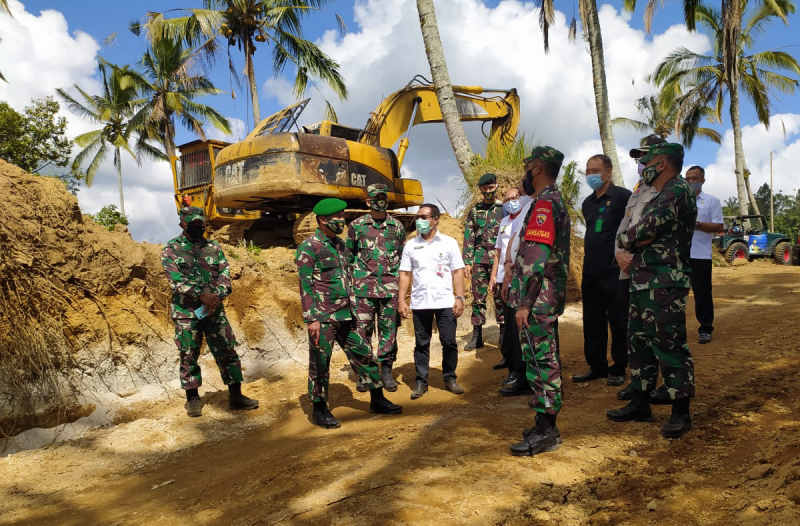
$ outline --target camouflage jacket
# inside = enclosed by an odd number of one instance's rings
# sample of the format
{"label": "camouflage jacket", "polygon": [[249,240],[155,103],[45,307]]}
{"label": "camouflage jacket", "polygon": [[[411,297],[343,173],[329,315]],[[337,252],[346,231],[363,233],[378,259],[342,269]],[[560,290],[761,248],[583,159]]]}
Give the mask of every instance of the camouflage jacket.
{"label": "camouflage jacket", "polygon": [[520,241],[512,272],[512,280],[509,291],[509,303],[512,308],[529,307],[534,314],[558,315],[564,312],[570,250],[570,218],[559,191],[553,184],[544,189],[530,206],[519,234]]}
{"label": "camouflage jacket", "polygon": [[396,219],[388,215],[383,221],[375,221],[370,214],[365,214],[350,223],[346,244],[350,257],[355,296],[360,297],[385,298],[394,296],[398,294],[399,265],[406,234],[403,225]]}
{"label": "camouflage jacket", "polygon": [[301,243],[297,249],[295,260],[298,270],[303,318],[307,324],[315,321],[324,322],[342,321],[355,319],[353,310],[355,302],[352,292],[352,282],[349,270],[349,255],[344,241],[338,237],[330,239],[318,228],[314,234]]}
{"label": "camouflage jacket", "polygon": [[617,238],[618,245],[634,254],[630,270],[632,290],[640,290],[671,287],[690,288],[690,248],[697,215],[696,200],[686,181],[679,176],[667,182],[659,194],[646,205],[638,222],[629,226],[627,230],[620,232]]}
{"label": "camouflage jacket", "polygon": [[502,219],[502,205],[498,203],[487,204],[479,201],[470,211],[467,216],[464,229],[463,258],[465,265],[475,265],[480,264],[491,265],[500,223]]}
{"label": "camouflage jacket", "polygon": [[222,299],[229,295],[232,289],[229,265],[222,250],[217,242],[204,240],[195,244],[182,234],[168,242],[161,252],[162,263],[172,290],[172,299],[170,311],[172,319],[190,319],[197,318],[193,311],[201,305],[199,297],[204,292],[218,295]]}

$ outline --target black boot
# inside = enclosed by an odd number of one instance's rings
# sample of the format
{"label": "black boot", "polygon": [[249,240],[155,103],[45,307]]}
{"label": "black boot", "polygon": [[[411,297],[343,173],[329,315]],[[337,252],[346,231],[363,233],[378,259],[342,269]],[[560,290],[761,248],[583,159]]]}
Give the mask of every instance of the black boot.
{"label": "black boot", "polygon": [[669,393],[665,384],[662,384],[661,386],[654,390],[649,393],[649,403],[656,405],[670,405],[674,402],[670,397]]}
{"label": "black boot", "polygon": [[395,392],[397,390],[398,386],[392,375],[392,362],[386,362],[381,365],[381,377],[384,388],[391,392]]}
{"label": "black boot", "polygon": [[617,394],[617,398],[620,400],[627,401],[631,399],[635,390],[633,383],[631,382],[630,384],[621,390]]}
{"label": "black boot", "polygon": [[536,422],[535,427],[523,433],[523,441],[512,445],[510,449],[513,456],[532,456],[544,452],[552,451],[558,448],[561,442],[560,434],[556,427],[556,415],[544,414],[537,413]]}
{"label": "black boot", "polygon": [[508,379],[499,391],[500,396],[516,396],[529,394],[531,391],[524,373],[511,372]]}
{"label": "black boot", "polygon": [[633,394],[630,402],[624,407],[607,411],[607,417],[611,420],[619,422],[634,421],[652,421],[652,415],[647,393],[636,390]]}
{"label": "black boot", "polygon": [[690,398],[682,398],[673,402],[672,407],[672,411],[670,419],[662,426],[662,436],[666,438],[679,438],[691,429],[691,420],[689,408],[690,406]]}
{"label": "black boot", "polygon": [[383,390],[380,388],[370,390],[371,399],[370,404],[370,412],[381,414],[398,414],[402,412],[402,407],[392,403],[383,395]]}
{"label": "black boot", "polygon": [[473,328],[473,332],[470,341],[465,345],[464,349],[465,351],[474,350],[483,347],[482,332],[482,326],[476,324]]}
{"label": "black boot", "polygon": [[193,417],[198,417],[202,415],[202,411],[203,403],[199,396],[197,389],[186,389],[186,395],[187,401],[185,404],[185,408],[188,416]]}
{"label": "black boot", "polygon": [[251,410],[259,407],[259,403],[257,400],[246,397],[241,392],[241,383],[229,384],[229,408],[233,410]]}
{"label": "black boot", "polygon": [[314,402],[313,407],[313,415],[312,419],[314,424],[324,428],[332,429],[333,428],[339,428],[340,424],[329,410],[326,401],[320,401],[318,402]]}

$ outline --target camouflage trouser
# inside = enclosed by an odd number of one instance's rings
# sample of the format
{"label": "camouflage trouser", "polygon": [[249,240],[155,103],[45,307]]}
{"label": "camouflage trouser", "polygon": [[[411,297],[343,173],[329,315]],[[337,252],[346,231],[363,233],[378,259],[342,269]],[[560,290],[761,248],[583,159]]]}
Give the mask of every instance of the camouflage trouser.
{"label": "camouflage trouser", "polygon": [[397,358],[397,344],[396,339],[399,322],[398,303],[397,295],[387,298],[369,298],[361,297],[357,298],[356,312],[358,320],[356,324],[356,329],[362,340],[372,347],[372,337],[376,323],[378,332],[378,350],[376,354],[378,362],[392,364]]}
{"label": "camouflage trouser", "polygon": [[634,388],[642,392],[648,392],[655,388],[658,374],[659,363],[670,398],[674,400],[694,396],[694,378],[693,363],[686,337],[685,307],[689,289],[681,288],[656,288],[644,290],[631,290],[630,297],[628,331],[630,342],[630,369]]}
{"label": "camouflage trouser", "polygon": [[173,319],[175,326],[175,341],[180,354],[180,381],[183,389],[197,389],[202,383],[201,370],[197,362],[199,356],[204,334],[210,350],[219,368],[223,382],[227,385],[242,382],[242,374],[240,360],[235,350],[236,340],[224,311],[221,307],[216,313],[201,320],[193,319]]}
{"label": "camouflage trouser", "polygon": [[[486,319],[485,315],[492,265],[476,264],[472,266],[471,276],[472,308],[471,322],[473,326],[485,325]],[[503,323],[503,304],[500,295],[492,291],[494,300],[496,321],[499,325]]]}
{"label": "camouflage trouser", "polygon": [[312,402],[326,401],[328,397],[329,369],[334,342],[338,343],[345,353],[354,372],[369,389],[379,388],[383,386],[380,377],[378,365],[371,353],[369,345],[361,338],[356,330],[356,322],[352,320],[321,323],[319,342],[315,346],[309,336],[309,360],[308,389]]}
{"label": "camouflage trouser", "polygon": [[536,402],[535,409],[538,413],[558,414],[563,402],[560,355],[557,333],[557,315],[530,313],[528,320],[528,328],[520,328],[520,340],[523,360],[525,364],[527,380],[533,391]]}

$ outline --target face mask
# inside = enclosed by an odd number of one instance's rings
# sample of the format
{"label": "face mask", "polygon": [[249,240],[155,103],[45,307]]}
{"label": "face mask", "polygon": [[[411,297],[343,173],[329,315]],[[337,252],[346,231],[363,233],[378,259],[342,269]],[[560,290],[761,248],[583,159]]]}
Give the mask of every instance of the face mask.
{"label": "face mask", "polygon": [[369,205],[370,209],[378,212],[382,212],[386,211],[388,207],[388,203],[386,199],[376,199],[369,201]]}
{"label": "face mask", "polygon": [[521,204],[519,199],[513,199],[504,203],[503,208],[507,215],[511,215],[516,214],[521,208]]}
{"label": "face mask", "polygon": [[495,196],[496,192],[496,190],[492,191],[482,192],[485,201],[486,200],[493,200]]}
{"label": "face mask", "polygon": [[431,230],[431,224],[429,220],[423,219],[416,219],[415,223],[416,229],[419,233],[423,235],[428,234]]}
{"label": "face mask", "polygon": [[195,241],[200,241],[203,237],[205,229],[205,225],[201,223],[192,223],[187,226],[186,232],[190,240]]}
{"label": "face mask", "polygon": [[660,174],[661,172],[657,169],[655,165],[646,167],[643,171],[642,176],[643,182],[648,185],[651,185]]}
{"label": "face mask", "polygon": [[601,175],[595,174],[586,174],[586,178],[588,186],[593,190],[597,190],[603,186],[604,182]]}
{"label": "face mask", "polygon": [[701,191],[703,184],[702,182],[688,182],[689,187],[691,188],[695,196],[699,195]]}
{"label": "face mask", "polygon": [[637,162],[637,168],[638,174],[641,178],[646,165],[642,164],[644,163],[639,162],[638,164]]}
{"label": "face mask", "polygon": [[342,219],[332,219],[327,222],[327,226],[333,233],[338,235],[344,231],[345,221]]}
{"label": "face mask", "polygon": [[525,191],[526,195],[533,195],[535,192],[535,188],[533,184],[533,175],[531,170],[526,172],[526,175],[522,182],[524,191]]}

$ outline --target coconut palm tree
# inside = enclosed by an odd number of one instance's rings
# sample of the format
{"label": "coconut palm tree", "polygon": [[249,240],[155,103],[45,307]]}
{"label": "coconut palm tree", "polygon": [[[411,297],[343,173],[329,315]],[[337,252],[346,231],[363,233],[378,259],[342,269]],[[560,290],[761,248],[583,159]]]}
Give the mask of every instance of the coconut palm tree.
{"label": "coconut palm tree", "polygon": [[235,77],[239,76],[233,67],[231,48],[236,47],[244,53],[245,69],[255,125],[260,121],[260,108],[254,68],[254,57],[258,43],[268,43],[272,48],[272,66],[274,74],[280,73],[288,63],[295,64],[297,71],[295,76],[294,91],[299,97],[305,90],[311,77],[321,79],[341,98],[346,98],[347,91],[337,63],[312,42],[302,38],[302,18],[304,14],[325,4],[326,0],[211,0],[204,0],[202,9],[176,9],[182,15],[170,19],[158,12],[148,13],[145,24],[133,23],[130,29],[137,34],[144,28],[152,42],[162,38],[185,41],[189,47],[200,47],[212,57],[218,47],[218,38],[223,39],[227,47],[229,68]]}
{"label": "coconut palm tree", "polygon": [[428,61],[433,81],[446,130],[458,164],[465,179],[469,179],[470,167],[473,154],[461,121],[450,79],[438,28],[433,0],[417,0],[417,7],[422,35]]}
{"label": "coconut palm tree", "polygon": [[[727,25],[731,15],[702,4],[696,7],[696,21],[711,31],[714,44],[713,55],[702,55],[683,48],[676,49],[658,66],[651,77],[660,88],[666,104],[676,104],[679,121],[696,121],[711,110],[716,119],[721,120],[725,96],[729,97],[729,113],[733,130],[738,202],[741,215],[747,215],[749,202],[757,211],[757,205],[748,195],[745,159],[741,132],[739,89],[743,90],[754,106],[760,122],[768,128],[770,115],[769,88],[792,94],[798,86],[798,80],[778,71],[800,75],[800,65],[791,54],[781,51],[766,51],[751,53],[755,35],[778,16],[776,9],[784,13],[793,13],[796,7],[788,0],[775,0],[769,4],[755,4],[748,10],[748,0],[740,0],[738,5],[741,30],[732,42],[730,38],[731,31]],[[743,26],[741,22],[746,14],[747,18]]]}
{"label": "coconut palm tree", "polygon": [[85,162],[91,158],[85,173],[86,186],[91,186],[98,168],[111,150],[113,150],[113,163],[117,170],[120,199],[120,212],[125,216],[121,158],[121,151],[126,151],[138,164],[139,158],[130,144],[132,129],[129,124],[136,98],[136,91],[133,84],[124,80],[129,71],[128,67],[110,68],[102,61],[99,66],[103,90],[101,95],[90,95],[79,86],[73,86],[83,99],[82,103],[60,88],[56,90],[72,111],[100,125],[98,129],[76,136],[74,142],[82,149],[73,160],[72,167],[73,172],[77,173]]}
{"label": "coconut palm tree", "polygon": [[[221,93],[208,78],[193,71],[193,62],[195,58],[191,51],[184,48],[181,42],[166,37],[154,41],[141,60],[144,73],[126,69],[124,78],[133,83],[142,100],[128,124],[139,133],[141,149],[146,150],[151,147],[142,139],[158,140],[163,146],[168,158],[176,157],[175,134],[175,119],[178,118],[183,125],[205,139],[203,123],[207,121],[226,134],[232,133],[228,122],[221,114],[209,106],[194,101],[198,97]],[[160,152],[153,151],[149,152],[157,157]]]}
{"label": "coconut palm tree", "polygon": [[[690,147],[696,134],[705,137],[719,144],[721,140],[721,136],[716,130],[704,127],[690,126],[685,122],[675,121],[678,110],[677,105],[666,105],[657,97],[652,95],[639,98],[636,103],[636,107],[643,120],[624,117],[619,117],[612,120],[612,125],[630,127],[644,134],[653,133],[665,139],[673,133],[677,133],[685,146]],[[713,111],[709,108],[705,108],[705,114],[699,115],[714,119]]]}

